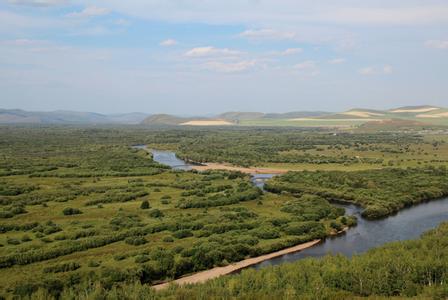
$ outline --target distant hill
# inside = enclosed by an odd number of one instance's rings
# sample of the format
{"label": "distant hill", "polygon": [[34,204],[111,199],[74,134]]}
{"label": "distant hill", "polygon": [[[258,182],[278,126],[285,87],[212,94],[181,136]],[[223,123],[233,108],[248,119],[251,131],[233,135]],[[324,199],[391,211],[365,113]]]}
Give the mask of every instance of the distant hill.
{"label": "distant hill", "polygon": [[148,118],[148,114],[135,112],[134,113],[116,114],[112,115],[108,115],[108,119],[117,122],[115,123],[130,124],[140,124],[147,116]]}
{"label": "distant hill", "polygon": [[319,111],[301,112],[275,113],[249,112],[239,112],[235,111],[233,112],[226,112],[213,117],[191,117],[187,118],[164,114],[153,115],[146,118],[142,123],[146,125],[174,125],[207,126],[240,125],[250,125],[254,122],[255,126],[264,124],[265,121],[287,119],[303,117],[318,117],[332,114],[333,113]]}
{"label": "distant hill", "polygon": [[88,112],[62,111],[63,110],[48,112],[38,112],[26,111],[18,109],[13,109],[9,110],[5,109],[0,109],[0,124],[18,124],[22,123],[41,124],[140,124],[147,116],[147,114],[139,113],[133,113],[110,115]]}
{"label": "distant hill", "polygon": [[358,127],[369,122],[369,127],[397,127],[437,125],[448,126],[448,109],[435,106],[423,105],[421,106],[407,106],[384,110],[377,110],[361,108],[356,108],[341,112],[335,113],[320,111],[300,111],[281,113],[244,112],[232,111],[208,117],[183,117],[166,114],[159,114],[149,115],[140,112],[108,115],[90,112],[60,111],[44,112],[34,112],[17,109],[13,110],[0,109],[0,124],[17,124],[21,123],[36,124],[139,124],[151,126],[230,126],[284,126],[307,127],[324,127],[347,128]]}
{"label": "distant hill", "polygon": [[357,120],[374,121],[387,120],[400,119],[412,121],[416,121],[426,123],[448,123],[448,109],[429,105],[425,105],[423,106],[406,106],[383,111],[379,110],[363,109],[362,108],[349,110],[344,112],[319,117],[319,119],[344,120]]}
{"label": "distant hill", "polygon": [[184,118],[166,114],[156,114],[154,115],[149,116],[142,121],[142,124],[147,125],[179,125],[186,122],[192,120],[188,118]]}
{"label": "distant hill", "polygon": [[264,118],[269,119],[287,119],[298,118],[313,117],[317,117],[329,115],[333,114],[334,113],[319,111],[297,111],[297,112],[277,113],[268,113],[264,115]]}
{"label": "distant hill", "polygon": [[152,115],[143,120],[142,123],[144,125],[171,125],[194,126],[216,126],[233,125],[237,125],[234,122],[224,119],[221,117],[214,118],[196,117],[189,117],[191,118],[172,116],[174,115],[162,114],[155,114],[157,115]]}
{"label": "distant hill", "polygon": [[263,118],[266,114],[259,112],[227,112],[217,116],[218,119],[221,119],[231,121],[251,120]]}

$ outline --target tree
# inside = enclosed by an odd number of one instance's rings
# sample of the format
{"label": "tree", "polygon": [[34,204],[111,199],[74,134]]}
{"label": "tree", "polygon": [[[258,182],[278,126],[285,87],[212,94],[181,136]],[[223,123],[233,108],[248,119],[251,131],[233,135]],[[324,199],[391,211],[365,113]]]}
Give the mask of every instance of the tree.
{"label": "tree", "polygon": [[149,209],[150,207],[149,201],[148,200],[144,200],[144,202],[143,200],[140,206],[141,209]]}

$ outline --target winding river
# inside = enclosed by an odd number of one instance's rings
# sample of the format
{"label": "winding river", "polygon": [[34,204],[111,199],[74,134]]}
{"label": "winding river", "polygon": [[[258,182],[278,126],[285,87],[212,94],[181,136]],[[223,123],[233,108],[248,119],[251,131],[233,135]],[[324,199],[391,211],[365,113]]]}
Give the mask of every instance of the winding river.
{"label": "winding river", "polygon": [[[442,222],[448,220],[448,198],[436,200],[421,204],[408,208],[402,210],[395,215],[379,220],[367,220],[361,217],[362,208],[352,205],[337,205],[345,208],[347,215],[356,215],[358,219],[358,225],[346,231],[344,234],[328,238],[319,244],[305,250],[271,259],[254,266],[256,268],[290,262],[307,257],[321,257],[328,254],[342,254],[348,256],[364,252],[372,248],[377,247],[389,242],[413,239],[417,238],[424,232],[436,227]],[[136,146],[136,148],[146,149],[152,153],[155,161],[170,166],[174,169],[183,170],[191,170],[191,165],[176,157],[175,153],[169,151],[149,150],[144,146]],[[264,183],[267,179],[272,178],[275,174],[252,174],[252,182],[258,187],[263,188]]]}

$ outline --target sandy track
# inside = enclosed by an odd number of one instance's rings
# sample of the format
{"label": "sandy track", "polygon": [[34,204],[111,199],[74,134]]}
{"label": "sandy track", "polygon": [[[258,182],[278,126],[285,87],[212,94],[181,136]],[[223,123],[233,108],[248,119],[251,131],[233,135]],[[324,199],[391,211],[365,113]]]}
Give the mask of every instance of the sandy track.
{"label": "sandy track", "polygon": [[226,126],[230,125],[234,125],[236,124],[223,120],[194,120],[186,122],[180,124],[180,125],[185,126],[221,126],[225,125]]}
{"label": "sandy track", "polygon": [[246,259],[242,261],[223,267],[218,267],[188,276],[169,282],[161,284],[155,285],[152,287],[157,290],[162,290],[166,288],[171,284],[184,285],[189,284],[202,283],[208,280],[232,273],[254,265],[273,258],[300,251],[308,248],[317,244],[322,240],[314,240],[309,242],[297,245],[292,247],[268,254],[252,258]]}
{"label": "sandy track", "polygon": [[199,171],[214,170],[218,170],[239,171],[244,173],[253,174],[283,174],[288,172],[288,170],[283,169],[261,168],[251,167],[247,168],[228,165],[224,164],[212,163],[206,163],[206,164],[198,166],[192,166],[192,169]]}

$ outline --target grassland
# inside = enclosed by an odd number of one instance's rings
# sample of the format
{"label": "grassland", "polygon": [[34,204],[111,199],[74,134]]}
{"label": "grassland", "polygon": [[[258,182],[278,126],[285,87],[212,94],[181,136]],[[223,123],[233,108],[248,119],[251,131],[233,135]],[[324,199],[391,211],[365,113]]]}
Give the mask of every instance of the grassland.
{"label": "grassland", "polygon": [[[147,291],[140,284],[155,284],[185,275],[268,253],[327,236],[356,223],[355,219],[343,216],[343,210],[330,204],[331,198],[312,189],[299,191],[283,189],[263,194],[251,184],[249,176],[240,172],[228,171],[185,172],[172,170],[153,161],[148,152],[130,147],[136,144],[146,144],[154,148],[174,150],[183,158],[244,166],[274,166],[297,170],[339,169],[345,171],[382,169],[392,167],[399,172],[414,172],[412,176],[391,176],[395,180],[388,187],[390,193],[381,198],[370,197],[371,203],[355,202],[362,205],[378,204],[396,196],[397,186],[415,185],[414,178],[426,180],[419,190],[429,198],[441,196],[433,188],[445,191],[445,180],[448,157],[447,136],[413,133],[354,133],[313,129],[238,128],[220,129],[150,129],[134,127],[4,127],[0,128],[0,292],[4,297],[25,296],[35,293],[57,297],[82,289],[105,294],[122,284],[138,283],[139,291]],[[369,185],[369,173],[335,174],[352,182]],[[322,187],[335,181],[323,173],[310,173],[310,182],[322,180]],[[333,189],[339,190],[342,198],[352,192],[341,188],[345,182]],[[391,213],[407,204],[403,202],[385,214]],[[433,179],[427,171],[439,172]],[[436,186],[427,185],[437,178]]]}
{"label": "grassland", "polygon": [[132,149],[131,144],[146,143],[171,148],[174,144],[170,133],[121,129],[95,129],[56,127],[35,128],[3,127],[1,131],[0,192],[0,293],[6,297],[13,295],[26,296],[42,288],[56,296],[69,287],[90,283],[108,288],[123,282],[155,283],[274,251],[326,236],[355,223],[352,218],[343,217],[343,210],[332,206],[325,199],[310,195],[296,197],[289,195],[263,194],[251,184],[249,176],[238,172],[211,171],[202,173],[173,171],[154,162],[146,152]]}
{"label": "grassland", "polygon": [[439,135],[408,133],[353,133],[319,130],[251,129],[253,130],[231,130],[225,131],[211,130],[206,133],[197,132],[190,135],[187,131],[178,146],[176,153],[183,158],[205,163],[209,162],[233,164],[237,166],[293,170],[341,170],[348,171],[353,170],[376,169],[387,167],[400,167],[398,168],[429,166],[442,166],[448,164],[448,135]]}

